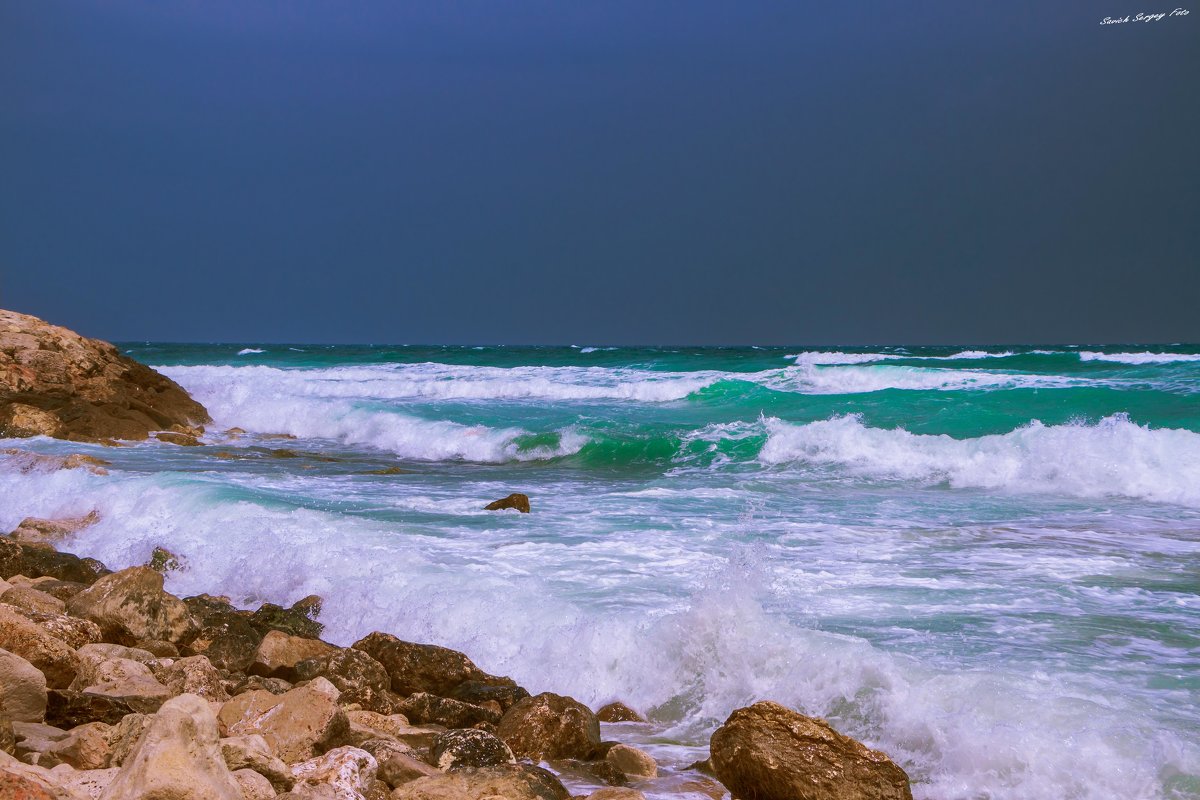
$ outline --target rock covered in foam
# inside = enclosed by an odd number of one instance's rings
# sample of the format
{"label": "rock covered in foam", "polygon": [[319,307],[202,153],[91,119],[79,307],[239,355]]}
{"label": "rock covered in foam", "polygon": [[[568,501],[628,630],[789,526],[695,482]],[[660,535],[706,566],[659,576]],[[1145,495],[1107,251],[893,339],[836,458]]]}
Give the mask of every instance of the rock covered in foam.
{"label": "rock covered in foam", "polygon": [[192,425],[210,422],[209,413],[175,382],[122,354],[109,343],[85,337],[29,315],[0,309],[0,435],[24,437],[42,435],[81,441],[100,441],[108,439],[145,439],[151,431],[167,429],[174,425]]}
{"label": "rock covered in foam", "polygon": [[751,797],[763,800],[912,800],[907,774],[885,755],[839,733],[822,720],[807,717],[774,702],[764,701],[735,711],[711,737],[711,762],[717,776],[735,797]]}

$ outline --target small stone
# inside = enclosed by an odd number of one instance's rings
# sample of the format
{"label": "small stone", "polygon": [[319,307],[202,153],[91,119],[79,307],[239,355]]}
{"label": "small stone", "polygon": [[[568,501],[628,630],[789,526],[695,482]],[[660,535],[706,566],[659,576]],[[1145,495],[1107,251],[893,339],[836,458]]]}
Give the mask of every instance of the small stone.
{"label": "small stone", "polygon": [[506,497],[492,502],[486,505],[483,509],[488,511],[511,509],[515,509],[522,513],[530,513],[530,505],[528,496],[521,493],[512,493]]}

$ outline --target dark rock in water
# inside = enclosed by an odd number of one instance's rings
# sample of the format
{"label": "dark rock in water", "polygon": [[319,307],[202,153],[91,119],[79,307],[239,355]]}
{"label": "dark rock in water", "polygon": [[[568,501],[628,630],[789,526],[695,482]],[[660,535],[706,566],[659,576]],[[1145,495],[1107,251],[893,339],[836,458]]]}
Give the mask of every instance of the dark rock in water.
{"label": "dark rock in water", "polygon": [[717,777],[735,797],[768,800],[912,800],[907,774],[883,753],[871,750],[855,740],[838,733],[822,720],[807,717],[774,702],[761,702],[735,711],[711,737],[711,761]]}
{"label": "dark rock in water", "polygon": [[569,758],[586,760],[590,758],[601,743],[598,718],[585,706],[572,698],[549,693],[543,693],[522,700],[508,710],[498,726],[497,735],[504,740],[518,757],[528,757],[536,760]]}
{"label": "dark rock in water", "polygon": [[299,662],[294,669],[297,681],[307,681],[319,677],[327,678],[341,693],[339,702],[343,704],[357,703],[363,709],[383,714],[393,714],[399,699],[390,691],[390,678],[384,666],[363,651],[352,648],[338,650],[328,655]]}
{"label": "dark rock in water", "polygon": [[390,475],[411,474],[415,474],[415,471],[395,466],[392,466],[373,470],[367,470],[361,473],[367,475],[381,475],[385,476]]}
{"label": "dark rock in water", "polygon": [[109,439],[146,439],[151,431],[165,430],[176,424],[187,425],[209,422],[208,412],[173,381],[122,354],[109,343],[84,337],[31,316],[0,309],[0,436],[44,435],[80,441],[99,441]]}
{"label": "dark rock in water", "polygon": [[94,559],[84,558],[39,547],[26,545],[0,537],[0,578],[6,579],[19,574],[31,578],[48,576],[59,580],[90,584],[110,572],[102,563]]}
{"label": "dark rock in water", "polygon": [[319,615],[322,605],[322,599],[318,596],[312,595],[299,600],[289,608],[269,603],[264,604],[248,618],[250,623],[261,630],[264,635],[269,630],[276,630],[299,637],[315,639],[320,637],[324,627],[322,623],[316,621],[315,617]]}
{"label": "dark rock in water", "polygon": [[506,497],[492,502],[485,506],[484,510],[495,511],[493,510],[515,509],[523,513],[530,513],[530,504],[527,495],[520,493],[512,493]]}
{"label": "dark rock in water", "polygon": [[629,784],[628,777],[615,766],[602,760],[585,761],[573,759],[555,761],[555,768],[564,774],[589,783],[596,782],[601,783],[614,787],[623,787]]}
{"label": "dark rock in water", "polygon": [[435,724],[450,728],[468,728],[480,722],[498,723],[502,715],[497,711],[456,700],[441,697],[427,693],[421,692],[412,695],[400,703],[398,711],[405,716],[413,723],[418,725]]}
{"label": "dark rock in water", "polygon": [[386,633],[374,632],[353,644],[352,648],[365,652],[384,666],[391,680],[391,689],[402,697],[425,691],[440,696],[447,696],[459,685],[468,680],[513,684],[511,680],[488,675],[480,669],[463,653],[439,646],[406,642]]}
{"label": "dark rock in water", "polygon": [[155,439],[163,442],[180,446],[203,446],[203,443],[196,437],[188,434],[171,431],[162,431],[154,434]]}
{"label": "dark rock in water", "polygon": [[182,569],[183,565],[179,557],[170,551],[162,547],[155,547],[149,560],[146,565],[157,572],[164,574],[168,572]]}
{"label": "dark rock in water", "polygon": [[443,771],[455,769],[484,767],[508,763],[515,763],[515,758],[511,750],[502,740],[491,734],[480,730],[468,729],[449,730],[436,738],[431,748],[431,757],[434,764]]}
{"label": "dark rock in water", "polygon": [[482,705],[489,702],[496,702],[500,707],[501,711],[506,711],[512,706],[521,700],[530,696],[529,692],[520,686],[508,684],[500,685],[477,681],[465,681],[454,688],[448,697],[476,705]]}
{"label": "dark rock in water", "polygon": [[439,775],[424,777],[403,784],[392,793],[392,800],[482,800],[486,798],[505,798],[509,800],[569,800],[570,793],[553,774],[542,768],[523,764],[511,765],[506,764],[474,769],[462,769]]}
{"label": "dark rock in water", "polygon": [[613,702],[607,704],[597,711],[596,714],[599,721],[608,723],[625,722],[646,722],[645,718],[626,705],[620,702]]}
{"label": "dark rock in water", "polygon": [[86,694],[82,692],[63,689],[52,689],[48,691],[45,723],[65,729],[92,722],[101,722],[111,725],[119,723],[125,715],[135,713],[135,709],[123,700],[109,696]]}

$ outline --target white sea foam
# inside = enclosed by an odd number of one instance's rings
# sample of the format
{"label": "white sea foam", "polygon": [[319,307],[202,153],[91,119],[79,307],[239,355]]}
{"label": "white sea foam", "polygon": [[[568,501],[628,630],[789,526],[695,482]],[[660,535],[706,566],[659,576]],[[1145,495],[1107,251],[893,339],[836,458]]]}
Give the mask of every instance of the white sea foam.
{"label": "white sea foam", "polygon": [[948,391],[980,389],[1035,388],[1059,388],[1087,384],[1088,380],[1061,376],[1022,374],[962,369],[949,369],[883,365],[849,366],[799,367],[760,373],[748,377],[771,389],[806,394],[848,394],[867,393],[892,389],[922,391]]}
{"label": "white sea foam", "polygon": [[1157,364],[1181,362],[1193,362],[1200,361],[1200,354],[1187,354],[1143,352],[1107,353],[1095,351],[1079,351],[1080,361],[1092,361],[1111,362],[1135,365],[1142,364]]}
{"label": "white sea foam", "polygon": [[[326,639],[345,645],[372,630],[386,630],[413,641],[433,641],[468,652],[485,670],[511,675],[528,688],[566,693],[592,705],[618,698],[653,713],[675,739],[700,744],[732,709],[767,697],[805,712],[830,718],[839,729],[889,753],[909,771],[919,800],[986,796],[994,800],[1160,798],[1163,775],[1197,771],[1195,748],[1128,705],[1119,693],[1106,693],[1056,677],[1000,669],[947,672],[878,649],[862,639],[805,629],[765,610],[758,592],[772,584],[771,567],[753,551],[734,552],[726,565],[695,581],[695,558],[683,565],[697,589],[691,597],[651,612],[589,607],[561,596],[563,582],[594,583],[596,558],[582,552],[575,573],[563,571],[561,558],[573,549],[556,542],[529,543],[479,531],[466,537],[413,535],[373,520],[269,505],[223,495],[224,489],[199,477],[114,474],[104,477],[73,470],[44,475],[23,474],[0,465],[0,496],[21,500],[0,506],[0,527],[12,527],[25,515],[53,517],[99,509],[102,521],[70,541],[70,548],[118,567],[144,562],[156,545],[180,554],[188,567],[168,576],[168,589],[182,596],[203,591],[228,594],[241,604],[288,603],[313,592],[325,598]],[[635,536],[626,544],[656,573],[678,559],[675,543]]]}
{"label": "white sea foam", "polygon": [[1133,423],[1124,415],[1114,415],[1094,424],[1045,425],[1035,421],[1012,432],[962,440],[945,435],[919,435],[904,430],[867,427],[857,416],[843,416],[797,426],[773,418],[765,422],[770,435],[758,458],[766,464],[796,463],[834,465],[866,477],[947,484],[957,488],[981,488],[1054,493],[1083,498],[1118,496],[1200,507],[1200,434],[1180,429],[1153,429]]}
{"label": "white sea foam", "polygon": [[801,366],[861,364],[893,360],[931,360],[935,361],[974,360],[990,358],[1006,358],[1017,354],[1013,351],[991,352],[979,350],[964,350],[953,354],[921,356],[895,352],[881,353],[849,353],[837,351],[811,351],[785,356],[794,360],[796,364]]}

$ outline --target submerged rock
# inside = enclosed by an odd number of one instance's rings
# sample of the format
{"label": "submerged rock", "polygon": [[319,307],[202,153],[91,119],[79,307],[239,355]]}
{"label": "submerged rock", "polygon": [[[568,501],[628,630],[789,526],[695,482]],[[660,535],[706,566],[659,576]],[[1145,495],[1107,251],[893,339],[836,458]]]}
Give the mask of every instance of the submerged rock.
{"label": "submerged rock", "polygon": [[0,309],[0,435],[22,437],[40,435],[83,441],[114,439],[146,439],[151,431],[167,429],[174,424],[188,425],[209,422],[209,413],[175,382],[124,355],[109,343],[84,337],[29,315]]}
{"label": "submerged rock", "polygon": [[761,702],[735,711],[711,737],[711,761],[717,776],[735,797],[768,800],[912,800],[907,774],[885,755],[835,731],[824,721],[802,715],[774,702]]}
{"label": "submerged rock", "polygon": [[512,493],[506,497],[492,502],[486,505],[483,509],[488,511],[511,509],[515,509],[522,513],[530,513],[530,505],[528,496],[522,493]]}

